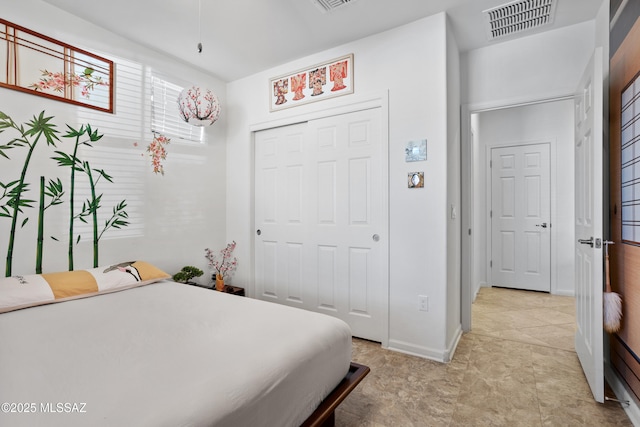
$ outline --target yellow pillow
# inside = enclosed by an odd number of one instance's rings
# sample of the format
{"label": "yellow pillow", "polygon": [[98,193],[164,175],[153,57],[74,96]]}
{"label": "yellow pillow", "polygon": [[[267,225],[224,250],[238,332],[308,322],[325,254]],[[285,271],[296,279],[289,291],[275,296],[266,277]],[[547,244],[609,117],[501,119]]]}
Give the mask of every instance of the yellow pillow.
{"label": "yellow pillow", "polygon": [[15,276],[0,279],[0,313],[28,307],[86,297],[125,289],[149,284],[171,276],[153,265],[143,261],[134,261],[84,270],[41,274],[37,275]]}

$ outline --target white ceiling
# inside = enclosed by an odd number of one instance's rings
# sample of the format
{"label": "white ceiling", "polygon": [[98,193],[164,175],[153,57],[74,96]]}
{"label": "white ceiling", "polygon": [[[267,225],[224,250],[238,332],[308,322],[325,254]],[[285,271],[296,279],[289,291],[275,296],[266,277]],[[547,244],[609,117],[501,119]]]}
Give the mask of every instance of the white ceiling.
{"label": "white ceiling", "polygon": [[[324,13],[310,0],[111,0],[107,2],[95,0],[43,0],[51,4],[140,44],[165,53],[202,69],[226,81],[232,81],[292,60],[408,23],[444,11],[449,14],[460,49],[464,51],[488,45],[483,10],[509,3],[509,0],[355,0],[331,12]],[[553,24],[534,31],[545,31],[594,19],[603,0],[557,0],[556,18]],[[200,40],[203,46],[202,54],[197,52],[197,45]],[[201,26],[198,17],[199,3],[201,10]],[[520,38],[533,33],[520,33]]]}

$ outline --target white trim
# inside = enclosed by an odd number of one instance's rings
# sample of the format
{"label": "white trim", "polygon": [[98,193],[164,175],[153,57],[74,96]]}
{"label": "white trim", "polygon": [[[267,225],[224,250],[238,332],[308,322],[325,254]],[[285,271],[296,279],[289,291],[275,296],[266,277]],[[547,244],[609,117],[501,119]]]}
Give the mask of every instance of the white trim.
{"label": "white trim", "polygon": [[382,108],[383,119],[386,123],[382,131],[386,130],[385,136],[388,143],[388,115],[389,95],[387,90],[382,92],[374,94],[366,94],[360,97],[351,103],[336,107],[329,108],[301,114],[289,116],[264,122],[249,125],[249,131],[254,132],[294,124],[327,117],[380,107]]}
{"label": "white trim", "polygon": [[400,340],[389,340],[389,345],[383,348],[409,355],[423,358],[443,363],[448,362],[447,358],[449,358],[452,353],[450,349],[443,350],[436,350],[428,347],[420,346]]}
{"label": "white trim", "polygon": [[[460,261],[461,265],[461,292],[460,296],[461,308],[461,325],[462,331],[468,332],[471,328],[471,311],[464,310],[465,305],[470,307],[475,298],[475,295],[471,296],[474,291],[474,265],[475,260],[473,254],[475,235],[478,231],[473,229],[473,223],[474,216],[473,203],[465,208],[464,204],[464,200],[473,200],[474,195],[473,182],[473,178],[475,167],[473,160],[473,145],[470,143],[465,146],[462,142],[464,139],[464,127],[461,122],[462,132],[460,149],[461,165],[460,178],[461,230],[461,257]],[[473,141],[473,130],[469,125],[468,134],[468,139]],[[461,120],[464,116],[464,107],[461,111]]]}
{"label": "white trim", "polygon": [[460,324],[456,330],[452,339],[447,347],[447,348],[443,355],[444,359],[444,362],[451,362],[454,356],[455,351],[463,335],[462,330]]}
{"label": "white trim", "polygon": [[452,359],[463,334],[460,326],[459,325],[451,340],[444,351],[439,350],[435,350],[431,348],[417,345],[403,341],[397,340],[390,340],[388,346],[382,346],[385,348],[394,351],[443,363],[449,363]]}
{"label": "white trim", "polygon": [[561,291],[556,290],[554,293],[554,295],[562,296],[575,297],[575,292],[561,290]]}
{"label": "white trim", "polygon": [[464,168],[464,166],[473,164],[473,148],[471,120],[471,113],[468,104],[462,104],[461,109],[461,116],[460,120],[461,132],[460,148],[461,152],[461,185],[462,189],[460,202],[462,215],[461,225],[463,232],[463,237],[461,241],[461,290],[460,299],[461,327],[464,332],[470,332],[472,327],[472,315],[471,310],[472,304],[475,299],[473,277],[473,266],[475,262],[474,252],[474,239],[470,238],[469,231],[473,237],[478,231],[473,229],[473,219],[474,215],[473,208],[473,176],[471,166]]}
{"label": "white trim", "polygon": [[571,94],[566,95],[560,95],[538,98],[526,98],[501,101],[471,104],[467,104],[463,107],[468,110],[469,118],[473,114],[498,110],[507,109],[526,106],[573,99],[575,95]]}
{"label": "white trim", "polygon": [[492,256],[493,258],[492,249],[492,212],[491,214],[492,206],[492,170],[491,166],[492,154],[491,155],[492,146],[486,145],[485,148],[485,182],[484,184],[486,189],[485,196],[485,206],[489,211],[486,216],[485,227],[485,233],[487,233],[487,237],[485,240],[485,249],[487,256],[486,274],[485,278],[489,284],[493,284],[492,269]]}
{"label": "white trim", "polygon": [[475,291],[473,295],[473,301],[475,302],[476,299],[479,293],[481,288],[488,288],[492,287],[485,281],[481,281],[477,289]]}
{"label": "white trim", "polygon": [[[473,148],[471,138],[471,116],[476,113],[542,103],[573,99],[573,94],[556,94],[537,98],[525,97],[520,99],[504,100],[483,103],[461,104],[461,151],[462,161],[465,162],[465,157],[471,155]],[[468,270],[474,261],[473,246],[468,246],[466,250],[462,249],[462,270],[467,269],[467,273],[460,276],[467,279],[462,281],[461,300],[461,321],[463,331],[467,332],[472,329],[471,313],[474,296],[471,295],[473,290],[472,275]],[[473,195],[471,191],[461,193],[461,209],[465,212],[469,212],[473,205]],[[461,181],[463,186],[473,186],[473,177],[468,174],[463,174]],[[470,245],[471,239],[462,239],[462,245]],[[465,227],[463,222],[463,230],[472,227]],[[472,234],[477,233],[477,230],[472,230]],[[467,158],[467,163],[473,160]]]}
{"label": "white trim", "polygon": [[627,5],[629,1],[630,0],[622,0],[622,1],[616,12],[610,21],[609,28],[610,32],[614,27],[617,21],[621,15],[624,9]]}
{"label": "white trim", "polygon": [[632,392],[631,394],[617,373],[611,367],[610,363],[605,363],[605,377],[608,383],[615,394],[617,399],[621,401],[627,401],[629,405],[621,404],[621,405],[627,415],[634,426],[640,426],[640,407],[638,403],[635,399]]}

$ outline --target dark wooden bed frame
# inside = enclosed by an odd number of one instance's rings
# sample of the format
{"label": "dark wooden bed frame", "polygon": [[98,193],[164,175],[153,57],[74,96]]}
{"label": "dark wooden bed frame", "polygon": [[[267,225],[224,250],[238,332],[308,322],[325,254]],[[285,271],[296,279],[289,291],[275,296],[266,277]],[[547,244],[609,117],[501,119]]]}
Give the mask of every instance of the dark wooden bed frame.
{"label": "dark wooden bed frame", "polygon": [[352,362],[351,361],[349,371],[345,377],[327,397],[321,403],[318,407],[306,420],[301,427],[331,427],[335,426],[335,410],[342,402],[355,388],[370,371],[370,367]]}

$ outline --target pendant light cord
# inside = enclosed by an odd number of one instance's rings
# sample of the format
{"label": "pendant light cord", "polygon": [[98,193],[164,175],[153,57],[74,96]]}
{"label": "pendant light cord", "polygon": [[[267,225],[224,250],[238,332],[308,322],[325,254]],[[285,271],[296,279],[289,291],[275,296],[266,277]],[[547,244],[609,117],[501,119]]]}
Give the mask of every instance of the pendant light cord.
{"label": "pendant light cord", "polygon": [[201,34],[201,0],[198,0],[198,39],[199,41],[197,47],[199,53],[203,52],[202,51]]}

